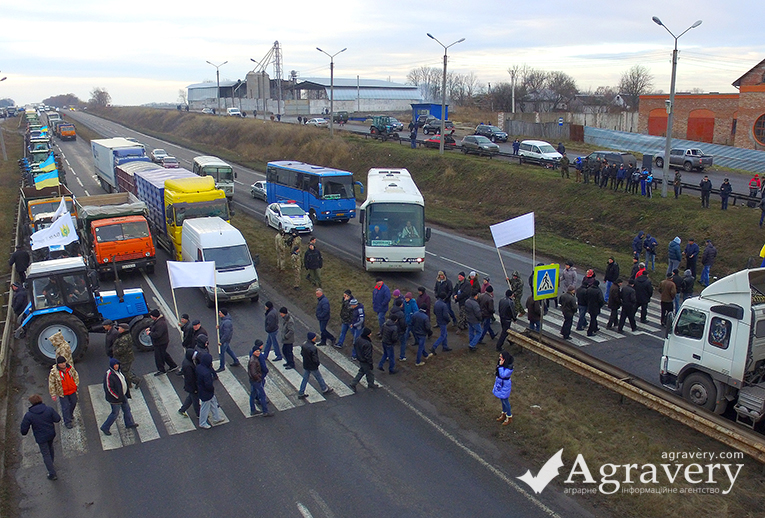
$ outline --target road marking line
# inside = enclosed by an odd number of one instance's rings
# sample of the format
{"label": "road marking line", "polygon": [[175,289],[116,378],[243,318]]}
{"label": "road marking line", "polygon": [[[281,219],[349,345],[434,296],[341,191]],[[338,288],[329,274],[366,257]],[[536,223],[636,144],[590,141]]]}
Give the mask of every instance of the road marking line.
{"label": "road marking line", "polygon": [[348,396],[355,393],[343,382],[338,378],[328,369],[324,365],[320,366],[322,372],[321,373],[328,387],[332,388],[336,394],[340,397]]}
{"label": "road marking line", "polygon": [[[182,403],[168,376],[155,376],[153,374],[144,376],[144,380],[162,418],[165,428],[170,435],[173,435],[190,431],[195,430],[195,426],[190,418],[186,418],[177,413],[175,407]],[[189,412],[193,412],[190,407]]]}
{"label": "road marking line", "polygon": [[141,274],[149,286],[152,291],[155,295],[154,300],[162,309],[162,313],[168,321],[172,325],[173,329],[178,327],[178,322],[176,319],[174,314],[154,284],[148,276],[144,270],[141,270]]}
{"label": "road marking line", "polygon": [[430,252],[429,253],[426,249],[426,255],[430,255],[436,257],[438,257],[438,255],[434,253]]}
{"label": "road marking line", "polygon": [[313,518],[312,515],[306,506],[299,502],[296,503],[297,507],[297,508],[301,515],[305,518]]}
{"label": "road marking line", "polygon": [[76,180],[79,185],[84,188],[84,186],[82,182],[79,177],[75,177]]}
{"label": "road marking line", "polygon": [[61,436],[62,451],[65,458],[71,458],[86,454],[88,452],[87,443],[85,436],[85,428],[80,409],[80,400],[78,395],[78,403],[73,415],[73,428],[68,430],[65,426],[60,428]]}
{"label": "road marking line", "polygon": [[87,190],[85,189],[84,191],[86,196],[89,196],[89,194]]}
{"label": "road marking line", "polygon": [[99,429],[98,433],[103,450],[110,450],[120,448],[124,445],[122,438],[123,432],[126,432],[123,422],[124,416],[119,416],[116,422],[117,430],[111,429],[112,435],[107,436],[101,432],[100,427],[107,418],[111,412],[111,406],[105,399],[102,384],[88,385],[89,394],[96,420],[96,424]]}
{"label": "road marking line", "polygon": [[314,489],[310,489],[309,493],[314,499],[317,503],[324,514],[325,518],[335,518],[335,514],[331,510],[329,506],[326,502]]}
{"label": "road marking line", "polygon": [[[241,412],[246,418],[250,418],[249,394],[229,369],[223,371],[218,373],[218,379],[221,383]],[[213,364],[216,368],[220,365],[220,361],[215,361]],[[225,358],[222,359],[225,363]]]}
{"label": "road marking line", "polygon": [[159,432],[151,416],[148,406],[141,390],[135,387],[131,392],[131,398],[130,402],[131,411],[135,422],[141,426],[137,429],[141,442],[146,442],[160,438]]}
{"label": "road marking line", "polygon": [[[335,364],[351,376],[355,377],[359,369],[358,365],[354,363],[339,351],[332,347],[328,347],[321,352],[329,357]],[[360,383],[367,387],[366,377],[364,377]],[[376,384],[382,387],[382,384],[376,378]]]}

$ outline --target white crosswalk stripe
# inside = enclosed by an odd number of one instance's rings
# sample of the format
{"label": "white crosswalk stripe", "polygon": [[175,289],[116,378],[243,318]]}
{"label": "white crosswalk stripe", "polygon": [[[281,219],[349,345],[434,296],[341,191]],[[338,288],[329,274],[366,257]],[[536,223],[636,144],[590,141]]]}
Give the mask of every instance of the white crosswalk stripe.
{"label": "white crosswalk stripe", "polygon": [[[243,415],[247,418],[252,417],[250,416],[249,399],[249,394],[242,385],[236,378],[229,368],[218,373],[218,379],[226,390]],[[214,362],[214,366],[218,366],[220,362]]]}
{"label": "white crosswalk stripe", "polygon": [[[168,376],[155,376],[152,374],[144,376],[144,381],[152,397],[157,403],[162,403],[156,405],[162,418],[166,430],[171,435],[195,430],[195,426],[190,418],[181,416],[178,412],[173,410],[176,407],[180,408],[182,402],[179,397],[181,394],[177,393],[172,385]],[[185,393],[183,393],[183,399],[185,399]],[[194,412],[190,408],[188,412]]]}
{"label": "white crosswalk stripe", "polygon": [[[358,364],[354,363],[333,347],[327,347],[321,351],[328,356],[333,362],[350,376],[355,377],[359,369]],[[361,385],[367,386],[366,378],[362,378]],[[376,384],[382,386],[382,385],[376,378],[375,376]]]}
{"label": "white crosswalk stripe", "polygon": [[[112,427],[110,437],[100,432],[99,435],[103,449],[106,450],[116,449],[128,445],[135,444],[135,429],[129,430],[124,427],[124,417],[120,411],[120,415]],[[105,399],[102,384],[88,385],[89,395],[96,419],[96,423],[99,428],[104,423],[111,412],[111,406]]]}

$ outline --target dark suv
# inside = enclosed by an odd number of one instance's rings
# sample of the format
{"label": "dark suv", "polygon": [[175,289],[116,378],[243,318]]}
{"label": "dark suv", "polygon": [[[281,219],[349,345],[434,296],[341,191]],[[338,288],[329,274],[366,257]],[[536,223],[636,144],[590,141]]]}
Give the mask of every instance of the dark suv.
{"label": "dark suv", "polygon": [[624,165],[626,168],[637,165],[637,160],[632,154],[624,152],[604,151],[596,151],[585,157],[581,157],[583,162],[587,159],[594,162],[597,159],[605,159],[609,165],[614,163],[618,166]]}
{"label": "dark suv", "polygon": [[485,155],[491,157],[499,153],[500,150],[497,144],[493,143],[486,137],[478,135],[470,135],[463,137],[461,143],[461,149],[464,154],[473,153],[480,155]]}
{"label": "dark suv", "polygon": [[499,128],[495,126],[483,124],[476,127],[475,134],[484,136],[495,142],[501,141],[502,142],[507,142],[508,138],[507,133],[503,131]]}
{"label": "dark suv", "polygon": [[[424,124],[422,128],[424,134],[440,134],[441,130],[441,119],[435,119]],[[454,126],[453,122],[449,120],[444,120],[444,130],[446,134],[450,134],[454,133]]]}

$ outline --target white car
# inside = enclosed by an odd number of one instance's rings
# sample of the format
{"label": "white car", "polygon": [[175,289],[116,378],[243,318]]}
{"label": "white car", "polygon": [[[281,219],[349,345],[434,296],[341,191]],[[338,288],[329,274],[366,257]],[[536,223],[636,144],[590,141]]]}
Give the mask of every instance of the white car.
{"label": "white car", "polygon": [[168,156],[168,153],[163,149],[159,149],[159,148],[151,151],[150,155],[150,159],[155,163],[160,163],[163,158]]}
{"label": "white car", "polygon": [[242,115],[241,111],[237,108],[227,108],[227,116],[242,117]]}
{"label": "white car", "polygon": [[329,127],[329,121],[323,118],[312,118],[312,119],[307,120],[306,125],[312,125],[316,127]]}
{"label": "white car", "polygon": [[161,163],[162,167],[170,169],[180,168],[180,164],[177,158],[170,156],[166,156],[161,159],[160,163]]}
{"label": "white car", "polygon": [[561,160],[562,156],[551,144],[545,141],[537,140],[523,140],[520,144],[519,154],[523,157],[523,160],[533,163],[537,163],[541,165],[548,165],[555,164]]}
{"label": "white car", "polygon": [[202,109],[202,113],[205,114],[213,114],[213,109],[208,107],[206,107]]}
{"label": "white car", "polygon": [[291,203],[274,203],[269,204],[265,212],[265,220],[268,226],[277,229],[282,229],[288,233],[295,229],[300,233],[309,233],[313,231],[313,223],[308,215],[302,208],[295,204]]}

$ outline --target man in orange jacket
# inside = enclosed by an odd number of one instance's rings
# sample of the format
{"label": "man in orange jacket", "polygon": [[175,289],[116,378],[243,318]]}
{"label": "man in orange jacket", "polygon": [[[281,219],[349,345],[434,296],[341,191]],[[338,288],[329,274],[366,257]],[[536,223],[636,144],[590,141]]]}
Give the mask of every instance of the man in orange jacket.
{"label": "man in orange jacket", "polygon": [[77,402],[77,394],[79,382],[79,375],[73,366],[69,365],[63,356],[58,356],[56,365],[51,368],[48,381],[49,385],[49,392],[53,401],[59,400],[64,421],[65,426],[69,429],[73,428],[73,415]]}

